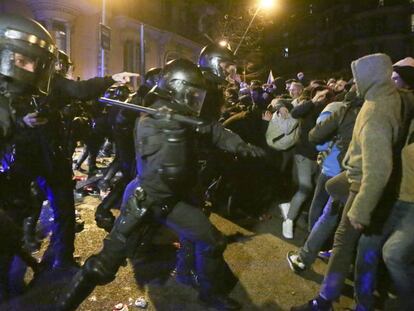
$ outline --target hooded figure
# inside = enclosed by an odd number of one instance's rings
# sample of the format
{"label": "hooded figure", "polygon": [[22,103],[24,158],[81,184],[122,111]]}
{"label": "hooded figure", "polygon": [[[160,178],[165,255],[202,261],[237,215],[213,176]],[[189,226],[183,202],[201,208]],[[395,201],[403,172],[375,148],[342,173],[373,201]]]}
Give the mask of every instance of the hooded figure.
{"label": "hooded figure", "polygon": [[401,100],[396,87],[391,78],[393,69],[390,58],[384,54],[372,54],[352,62],[351,66],[359,94],[365,101],[357,118],[351,143],[344,160],[344,165],[347,170],[347,176],[351,186],[351,191],[357,192],[354,201],[348,214],[350,219],[367,227],[371,222],[371,217],[387,185],[393,170],[393,149],[398,140],[401,123]]}
{"label": "hooded figure", "polygon": [[401,88],[414,89],[414,59],[411,57],[407,57],[403,59],[394,64],[393,67],[394,72],[393,73],[392,78],[397,85],[397,87]]}

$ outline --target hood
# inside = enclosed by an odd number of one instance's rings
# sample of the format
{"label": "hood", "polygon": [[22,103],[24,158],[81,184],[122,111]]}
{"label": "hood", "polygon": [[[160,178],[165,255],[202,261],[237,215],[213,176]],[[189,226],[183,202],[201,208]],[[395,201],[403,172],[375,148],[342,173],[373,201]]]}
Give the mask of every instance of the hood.
{"label": "hood", "polygon": [[391,59],[387,55],[378,53],[365,56],[351,63],[351,67],[359,95],[366,100],[372,100],[381,96],[385,96],[390,94],[396,90],[396,87],[394,83],[391,79],[393,69]]}
{"label": "hood", "polygon": [[412,89],[414,89],[414,59],[411,57],[407,57],[403,59],[394,64],[393,67],[394,71],[398,73],[402,80]]}

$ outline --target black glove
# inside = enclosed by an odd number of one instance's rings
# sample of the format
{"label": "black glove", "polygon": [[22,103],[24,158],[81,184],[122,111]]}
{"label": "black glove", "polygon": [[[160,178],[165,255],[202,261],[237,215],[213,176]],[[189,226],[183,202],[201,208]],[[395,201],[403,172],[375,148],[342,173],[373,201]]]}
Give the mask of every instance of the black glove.
{"label": "black glove", "polygon": [[265,150],[259,147],[246,143],[241,143],[237,148],[237,153],[243,156],[248,157],[258,158],[261,157],[265,157],[266,153]]}

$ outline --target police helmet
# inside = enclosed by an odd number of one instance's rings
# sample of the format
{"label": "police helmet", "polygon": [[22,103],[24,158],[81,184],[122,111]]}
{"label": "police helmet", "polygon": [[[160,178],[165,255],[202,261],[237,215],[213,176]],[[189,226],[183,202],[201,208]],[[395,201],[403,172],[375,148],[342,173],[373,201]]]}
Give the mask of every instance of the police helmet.
{"label": "police helmet", "polygon": [[50,34],[42,25],[35,21],[21,16],[8,14],[0,14],[0,75],[8,84],[9,91],[14,91],[19,93],[48,94],[51,79],[55,69],[55,64],[57,60],[58,51]]}
{"label": "police helmet", "polygon": [[123,84],[118,84],[120,85],[115,85],[108,88],[105,93],[104,96],[105,97],[111,99],[122,101],[124,101],[128,98],[131,93],[131,92],[128,86]]}
{"label": "police helmet", "polygon": [[194,115],[199,115],[206,95],[206,87],[203,75],[200,69],[193,63],[189,60],[185,59],[176,59],[167,63],[161,73],[157,86],[161,89],[168,92],[172,99],[176,103],[175,107],[179,112]]}
{"label": "police helmet", "polygon": [[160,74],[162,70],[162,68],[155,67],[150,69],[145,73],[144,78],[144,84],[150,89],[154,87],[157,83],[160,77]]}
{"label": "police helmet", "polygon": [[61,75],[64,76],[66,76],[73,65],[73,64],[70,58],[64,51],[60,50],[58,52],[58,61],[56,65],[56,72]]}
{"label": "police helmet", "polygon": [[225,82],[226,76],[226,67],[231,64],[235,63],[233,54],[231,50],[218,44],[209,44],[202,49],[200,53],[198,61],[198,65],[202,71],[208,72],[212,74],[222,82]]}

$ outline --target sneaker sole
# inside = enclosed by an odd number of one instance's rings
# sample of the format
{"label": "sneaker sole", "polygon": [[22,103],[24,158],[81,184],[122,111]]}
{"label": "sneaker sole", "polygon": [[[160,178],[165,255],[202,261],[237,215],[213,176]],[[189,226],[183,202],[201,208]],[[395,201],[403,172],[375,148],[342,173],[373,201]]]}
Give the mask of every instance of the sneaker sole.
{"label": "sneaker sole", "polygon": [[288,252],[286,256],[286,258],[288,262],[290,268],[293,272],[298,274],[306,270],[304,269],[302,269],[294,265],[289,256],[291,253],[292,252]]}
{"label": "sneaker sole", "polygon": [[289,240],[293,240],[295,238],[292,236],[287,236],[282,233],[282,235],[285,239]]}

